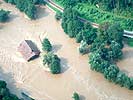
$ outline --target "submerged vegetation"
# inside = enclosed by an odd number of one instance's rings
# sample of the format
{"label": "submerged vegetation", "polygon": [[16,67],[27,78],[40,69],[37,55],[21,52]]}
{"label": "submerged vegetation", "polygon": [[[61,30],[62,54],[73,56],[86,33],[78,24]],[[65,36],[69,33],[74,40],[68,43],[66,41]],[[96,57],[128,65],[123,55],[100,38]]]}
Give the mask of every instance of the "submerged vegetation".
{"label": "submerged vegetation", "polygon": [[7,21],[9,17],[10,11],[6,11],[2,9],[0,9],[0,22],[6,22]]}

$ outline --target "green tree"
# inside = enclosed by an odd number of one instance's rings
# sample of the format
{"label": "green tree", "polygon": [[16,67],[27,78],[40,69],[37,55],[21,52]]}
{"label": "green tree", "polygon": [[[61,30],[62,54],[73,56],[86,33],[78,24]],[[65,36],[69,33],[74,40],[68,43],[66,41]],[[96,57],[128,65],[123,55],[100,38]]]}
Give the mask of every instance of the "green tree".
{"label": "green tree", "polygon": [[121,47],[117,42],[113,41],[112,40],[110,47],[111,52],[112,50],[112,56],[114,60],[121,59],[123,54],[121,48]]}
{"label": "green tree", "polygon": [[83,40],[82,33],[78,33],[76,36],[76,42],[79,43]]}
{"label": "green tree", "polygon": [[121,49],[123,46],[123,37],[124,31],[121,27],[120,24],[116,23],[113,24],[109,27],[107,31],[108,35],[108,42],[111,43],[111,41],[115,41],[120,44]]}
{"label": "green tree", "polygon": [[89,57],[89,62],[91,66],[91,69],[96,71],[99,72],[104,73],[105,68],[108,68],[109,66],[109,62],[103,59],[102,60],[101,54],[97,51],[92,53],[91,53]]}
{"label": "green tree", "polygon": [[81,41],[79,48],[79,52],[83,55],[89,53],[90,50],[88,45],[85,41]]}
{"label": "green tree", "polygon": [[116,81],[118,72],[119,72],[119,68],[115,65],[110,65],[109,67],[105,67],[104,72],[104,77],[109,80],[109,81],[114,82]]}
{"label": "green tree", "polygon": [[48,52],[52,50],[52,46],[50,42],[47,38],[44,38],[43,42],[42,43],[42,48],[43,50]]}
{"label": "green tree", "polygon": [[75,100],[80,100],[79,94],[75,92],[74,93],[72,98]]}
{"label": "green tree", "polygon": [[0,22],[4,22],[8,20],[7,19],[9,18],[10,11],[6,11],[2,9],[0,11]]}
{"label": "green tree", "polygon": [[60,59],[57,55],[53,55],[55,54],[49,52],[49,53],[44,56],[43,63],[45,66],[47,64],[52,74],[59,74],[61,71]]}

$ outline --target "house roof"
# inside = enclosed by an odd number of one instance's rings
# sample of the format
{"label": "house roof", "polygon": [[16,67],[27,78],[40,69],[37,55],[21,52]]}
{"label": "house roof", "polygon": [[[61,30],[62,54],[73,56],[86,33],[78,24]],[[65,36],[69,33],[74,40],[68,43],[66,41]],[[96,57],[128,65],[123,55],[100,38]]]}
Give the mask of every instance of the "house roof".
{"label": "house roof", "polygon": [[25,60],[29,61],[31,58],[40,54],[40,52],[35,44],[30,40],[23,40],[25,41],[21,42],[18,48],[18,51],[21,53]]}

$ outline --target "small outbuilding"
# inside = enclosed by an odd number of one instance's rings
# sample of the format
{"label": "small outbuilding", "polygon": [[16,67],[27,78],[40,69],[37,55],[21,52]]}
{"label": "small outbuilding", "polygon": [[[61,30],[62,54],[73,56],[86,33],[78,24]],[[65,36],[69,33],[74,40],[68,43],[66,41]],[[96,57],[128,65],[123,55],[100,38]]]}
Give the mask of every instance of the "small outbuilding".
{"label": "small outbuilding", "polygon": [[35,44],[30,40],[24,40],[23,43],[22,41],[18,47],[18,50],[22,55],[25,60],[29,61],[38,57],[40,53],[40,52]]}

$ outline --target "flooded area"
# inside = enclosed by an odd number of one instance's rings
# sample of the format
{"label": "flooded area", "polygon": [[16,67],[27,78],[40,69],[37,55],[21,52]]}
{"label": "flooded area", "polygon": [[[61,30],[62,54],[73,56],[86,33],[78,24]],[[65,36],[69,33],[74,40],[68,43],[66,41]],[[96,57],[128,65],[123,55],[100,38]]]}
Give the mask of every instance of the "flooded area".
{"label": "flooded area", "polygon": [[[36,100],[72,100],[72,95],[75,91],[79,93],[81,97],[81,100],[133,100],[133,92],[124,88],[119,87],[119,86],[109,82],[100,74],[90,70],[88,62],[88,55],[83,56],[79,54],[77,48],[79,44],[76,43],[74,39],[70,39],[63,31],[61,27],[60,22],[57,22],[54,17],[55,13],[47,7],[41,7],[38,14],[38,19],[34,21],[31,21],[25,18],[24,14],[20,12],[13,6],[9,4],[4,3],[0,4],[0,8],[11,11],[10,20],[4,24],[0,24],[0,79],[5,79],[8,84],[8,86],[14,94],[16,94],[21,97],[21,92],[25,92]],[[32,40],[37,45],[40,50],[42,49],[41,44],[41,40],[46,36],[51,42],[53,46],[53,52],[58,55],[61,59],[62,73],[58,75],[53,75],[50,73],[45,71],[43,67],[41,57],[30,62],[26,62],[22,57],[17,51],[17,47],[23,40],[28,39]],[[120,66],[122,70],[126,70],[128,73],[132,74],[133,70],[133,48],[126,47],[123,51],[124,51],[124,59],[118,62],[118,66]]]}

